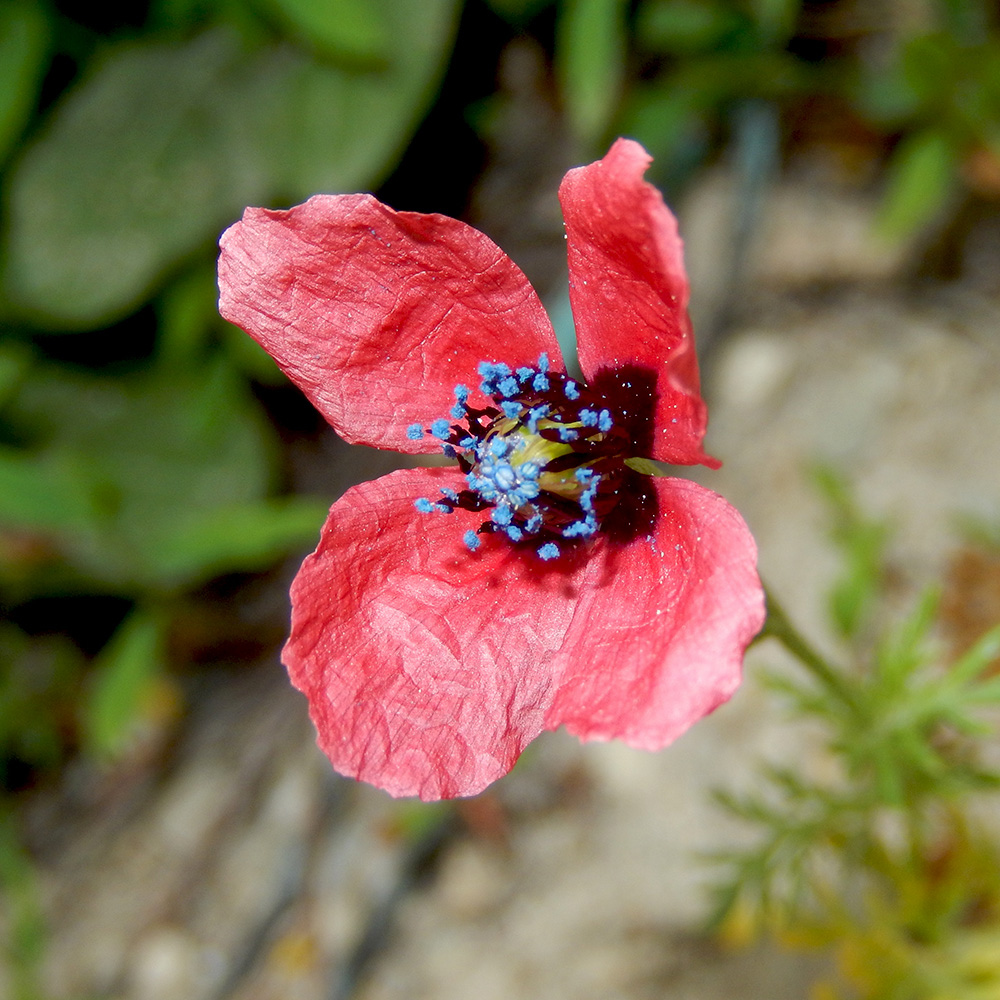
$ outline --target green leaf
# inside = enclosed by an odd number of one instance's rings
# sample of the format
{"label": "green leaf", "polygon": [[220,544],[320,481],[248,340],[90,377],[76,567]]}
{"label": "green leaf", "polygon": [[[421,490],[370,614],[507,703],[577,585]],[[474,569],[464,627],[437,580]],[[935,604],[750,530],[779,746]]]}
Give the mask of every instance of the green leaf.
{"label": "green leaf", "polygon": [[137,610],[123,623],[94,663],[92,685],[82,707],[82,722],[86,750],[99,759],[115,758],[124,749],[137,721],[141,718],[143,702],[150,693],[151,683],[161,672],[163,665],[163,639],[161,623],[151,615]]}
{"label": "green leaf", "polygon": [[95,518],[95,506],[85,484],[77,480],[69,469],[54,455],[37,455],[17,449],[0,447],[0,529],[66,533],[87,528]]}
{"label": "green leaf", "polygon": [[48,23],[42,5],[22,0],[0,3],[0,165],[4,162],[21,132],[34,105],[37,90],[45,69],[48,50]]}
{"label": "green leaf", "polygon": [[577,135],[588,143],[599,140],[607,128],[619,101],[624,69],[626,46],[625,18],[627,7],[625,0],[566,0],[561,7],[557,30],[556,60],[562,89],[571,123]]}
{"label": "green leaf", "polygon": [[173,531],[163,534],[153,552],[158,578],[190,584],[223,572],[260,570],[266,568],[291,550],[314,544],[327,514],[328,503],[310,498],[285,498],[219,508],[200,513],[185,520]]}
{"label": "green leaf", "polygon": [[722,5],[684,0],[662,0],[662,2],[646,2],[639,9],[636,25],[636,38],[644,48],[676,55],[691,55],[716,49],[727,35],[744,21],[738,13]]}
{"label": "green leaf", "polygon": [[362,60],[381,61],[390,57],[391,49],[387,28],[378,5],[368,0],[268,0],[268,5],[298,34],[302,35],[322,51]]}
{"label": "green leaf", "polygon": [[[160,564],[161,547],[188,523],[214,512],[262,500],[270,492],[275,443],[242,379],[222,360],[193,371],[157,370],[128,378],[106,378],[49,370],[28,381],[12,403],[12,413],[20,425],[34,428],[41,442],[32,461],[52,466],[90,502],[90,519],[79,518],[62,537],[68,559],[78,571],[99,582],[121,588],[174,588],[174,567],[166,573]],[[64,513],[58,506],[43,509],[47,523],[57,525]],[[44,484],[29,483],[39,500],[45,499]],[[67,498],[57,491],[50,504],[63,504]]]}
{"label": "green leaf", "polygon": [[217,27],[181,43],[126,41],[109,46],[57,108],[10,178],[5,284],[12,305],[42,325],[84,328],[124,315],[149,295],[178,260],[215,242],[219,230],[250,205],[302,200],[318,190],[353,190],[373,186],[392,166],[432,95],[452,37],[459,0],[423,0],[419,3],[369,0],[387,28],[391,51],[386,66],[366,72],[312,59],[286,45],[252,49],[233,32]]}

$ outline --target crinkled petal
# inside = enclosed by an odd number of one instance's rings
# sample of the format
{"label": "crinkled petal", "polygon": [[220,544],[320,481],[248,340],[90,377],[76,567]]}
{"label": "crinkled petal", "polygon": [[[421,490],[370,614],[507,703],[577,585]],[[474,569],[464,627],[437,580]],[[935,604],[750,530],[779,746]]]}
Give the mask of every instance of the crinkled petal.
{"label": "crinkled petal", "polygon": [[586,379],[613,395],[616,385],[624,398],[631,396],[637,405],[631,415],[633,435],[645,456],[671,463],[718,465],[700,448],[707,424],[707,411],[700,394],[697,358],[688,310],[689,287],[676,221],[657,190],[642,179],[652,157],[634,140],[618,139],[603,159],[567,172],[559,191],[567,232],[571,303],[577,332],[579,360]]}
{"label": "crinkled petal", "polygon": [[634,747],[650,750],[662,748],[731,696],[740,682],[744,649],[761,628],[765,617],[764,596],[756,570],[756,545],[740,514],[722,497],[688,480],[650,477],[645,483],[655,491],[657,516],[651,533],[624,546],[608,546],[601,559],[591,559],[579,588],[579,600],[555,665],[560,669],[558,687],[545,719],[547,730],[563,725],[583,740],[620,739]]}
{"label": "crinkled petal", "polygon": [[554,621],[534,599],[543,586],[531,577],[537,557],[528,561],[501,538],[486,536],[475,554],[466,547],[462,537],[489,518],[481,512],[421,513],[414,508],[415,497],[437,498],[441,488],[462,489],[465,480],[455,469],[413,469],[399,471],[351,489],[332,507],[317,550],[306,559],[292,586],[292,632],[282,656],[294,684],[307,695],[320,744],[338,771],[383,788],[392,794],[435,799],[476,793],[511,769],[523,747],[539,733],[552,694],[551,660],[569,623],[570,609],[561,607]]}
{"label": "crinkled petal", "polygon": [[369,195],[318,195],[285,212],[248,207],[242,219],[222,234],[219,266],[220,312],[255,338],[346,440],[411,453],[440,450],[434,439],[410,440],[406,428],[418,423],[425,427],[451,410],[456,384],[472,388],[471,404],[482,405],[477,368],[480,361],[502,361],[514,367],[536,363],[541,352],[548,352],[553,368],[561,368],[561,359],[550,321],[524,274],[491,240],[471,227],[445,216],[395,212]]}
{"label": "crinkled petal", "polygon": [[689,483],[656,487],[667,514],[652,536],[619,547],[603,540],[547,563],[498,536],[484,536],[474,554],[463,543],[463,534],[484,522],[483,512],[418,513],[412,503],[419,496],[434,500],[441,488],[461,489],[462,477],[453,469],[403,470],[349,490],[332,508],[317,550],[304,563],[292,587],[293,625],[283,656],[294,684],[308,696],[320,743],[338,771],[398,794],[430,799],[475,794],[510,770],[524,746],[543,730],[564,724],[588,740],[621,735],[636,746],[660,747],[731,694],[738,680],[743,647],[760,626],[762,601],[753,567],[754,545],[737,513],[718,497]]}

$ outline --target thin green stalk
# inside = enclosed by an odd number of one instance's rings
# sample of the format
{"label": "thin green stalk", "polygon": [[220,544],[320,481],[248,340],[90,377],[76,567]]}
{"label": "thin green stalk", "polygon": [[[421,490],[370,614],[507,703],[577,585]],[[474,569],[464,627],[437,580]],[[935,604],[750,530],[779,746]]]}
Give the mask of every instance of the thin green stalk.
{"label": "thin green stalk", "polygon": [[794,625],[780,604],[765,586],[768,613],[766,621],[759,638],[774,637],[805,667],[822,686],[855,714],[861,716],[863,711],[853,692],[835,667],[830,664],[809,642]]}

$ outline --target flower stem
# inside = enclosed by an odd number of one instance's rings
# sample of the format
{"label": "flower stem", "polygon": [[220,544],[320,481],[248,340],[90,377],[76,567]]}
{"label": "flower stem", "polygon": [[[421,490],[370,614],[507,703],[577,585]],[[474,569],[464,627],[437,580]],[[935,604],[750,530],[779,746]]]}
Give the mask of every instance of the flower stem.
{"label": "flower stem", "polygon": [[838,670],[825,659],[794,625],[781,605],[774,597],[771,591],[765,586],[767,606],[767,618],[758,639],[772,637],[779,641],[813,676],[830,693],[854,713],[861,716],[862,710],[854,694]]}

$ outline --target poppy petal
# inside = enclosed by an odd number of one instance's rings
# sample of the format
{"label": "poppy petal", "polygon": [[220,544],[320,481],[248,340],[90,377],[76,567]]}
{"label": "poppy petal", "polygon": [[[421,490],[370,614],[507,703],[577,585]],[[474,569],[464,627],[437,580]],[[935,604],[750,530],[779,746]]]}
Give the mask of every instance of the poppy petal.
{"label": "poppy petal", "polygon": [[577,331],[579,360],[586,379],[611,396],[619,388],[638,403],[630,432],[645,456],[671,463],[719,465],[701,450],[707,423],[707,409],[700,395],[698,365],[688,311],[689,287],[676,220],[655,188],[642,179],[652,157],[637,142],[619,138],[603,159],[568,172],[558,190],[567,232],[571,303]]}
{"label": "poppy petal", "polygon": [[501,361],[514,367],[536,364],[540,353],[548,352],[553,368],[561,368],[561,358],[550,321],[524,274],[491,240],[473,228],[445,216],[395,212],[369,195],[318,195],[285,212],[248,207],[242,219],[222,234],[219,267],[220,313],[257,340],[346,441],[411,453],[439,451],[440,443],[429,437],[411,439],[406,430],[416,423],[424,427],[451,411],[456,384],[470,387],[472,405],[483,405],[477,369],[480,361]]}
{"label": "poppy petal", "polygon": [[308,696],[320,744],[339,772],[379,786],[391,793],[432,799],[475,794],[510,770],[525,745],[545,729],[564,724],[587,740],[621,735],[635,746],[662,746],[729,695],[738,682],[742,649],[760,626],[761,598],[753,567],[754,547],[738,514],[712,493],[680,480],[656,487],[665,515],[652,537],[619,547],[602,539],[544,563],[530,547],[513,546],[497,535],[484,535],[475,553],[468,550],[462,536],[484,522],[482,512],[418,513],[413,500],[463,485],[455,469],[410,469],[352,488],[333,506],[316,551],[306,559],[292,587],[293,629],[283,654],[293,683]]}
{"label": "poppy petal", "polygon": [[731,696],[740,682],[744,650],[763,625],[765,614],[763,591],[755,568],[756,546],[740,514],[720,496],[686,479],[643,477],[654,492],[657,515],[650,534],[622,547],[608,546],[602,560],[590,559],[573,619],[554,667],[560,670],[558,688],[546,715],[545,728],[563,726],[583,740],[620,739],[634,747],[650,750],[661,749]]}

